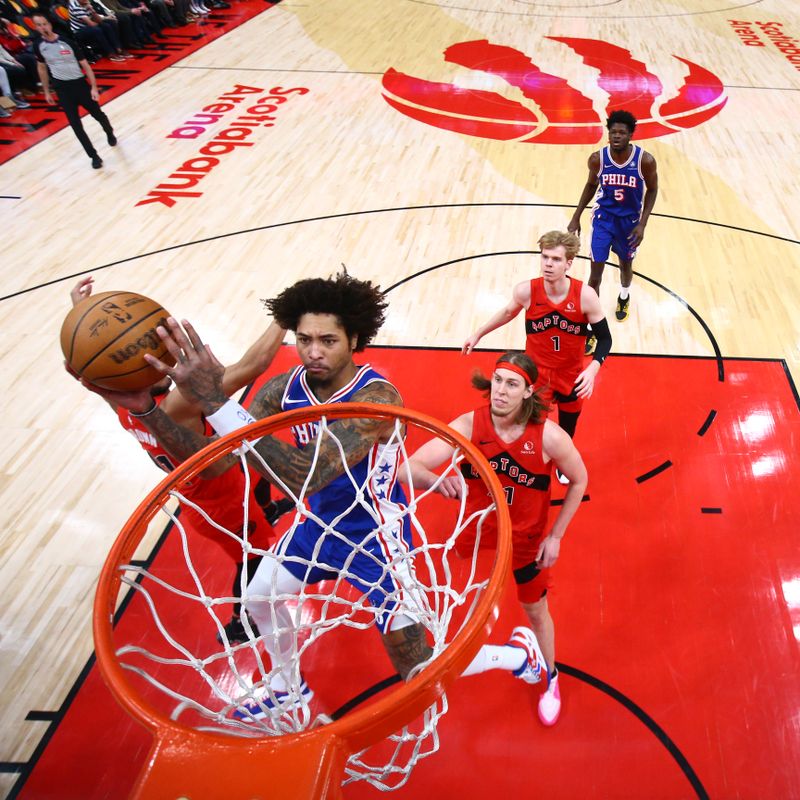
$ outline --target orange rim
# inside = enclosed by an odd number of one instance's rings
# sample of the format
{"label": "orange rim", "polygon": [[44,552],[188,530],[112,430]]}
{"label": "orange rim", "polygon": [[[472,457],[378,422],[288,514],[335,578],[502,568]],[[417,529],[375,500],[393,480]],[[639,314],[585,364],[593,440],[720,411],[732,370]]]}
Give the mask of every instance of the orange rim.
{"label": "orange rim", "polygon": [[[463,672],[488,636],[497,618],[497,609],[510,565],[511,551],[511,522],[501,485],[485,458],[472,443],[440,421],[425,414],[396,406],[365,403],[338,403],[295,410],[268,417],[211,443],[175,469],[141,502],[121,531],[110,551],[100,575],[93,608],[93,629],[98,663],[102,676],[117,700],[128,713],[153,732],[157,742],[166,742],[179,736],[183,746],[211,747],[224,741],[225,747],[250,751],[257,749],[276,750],[288,745],[297,746],[334,740],[342,741],[348,753],[356,752],[400,729],[434,703],[450,683]],[[353,417],[399,419],[409,422],[457,445],[476,469],[488,488],[497,508],[497,553],[489,583],[461,632],[436,659],[416,676],[391,693],[324,726],[280,737],[244,738],[198,731],[172,719],[146,703],[131,683],[116,657],[113,642],[113,619],[121,581],[120,565],[129,562],[150,521],[161,507],[161,502],[174,484],[196,476],[220,456],[236,448],[245,439],[252,439],[324,416],[330,419]]]}

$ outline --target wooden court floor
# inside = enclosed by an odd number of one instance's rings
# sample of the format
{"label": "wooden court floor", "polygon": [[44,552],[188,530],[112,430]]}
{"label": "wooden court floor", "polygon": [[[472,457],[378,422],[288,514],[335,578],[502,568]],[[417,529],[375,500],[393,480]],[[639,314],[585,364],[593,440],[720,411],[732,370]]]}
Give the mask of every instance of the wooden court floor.
{"label": "wooden court floor", "polygon": [[[623,325],[610,321],[616,354],[778,360],[786,402],[777,411],[757,393],[730,418],[731,438],[770,492],[795,492],[800,358],[797,155],[800,151],[800,14],[790,0],[695,0],[507,2],[503,0],[286,0],[105,105],[121,144],[100,150],[106,166],[94,172],[69,129],[60,132],[0,166],[2,378],[2,467],[0,537],[1,792],[10,793],[91,653],[91,603],[96,576],[116,533],[139,498],[159,479],[150,462],[105,408],[64,374],[57,342],[70,288],[80,275],[93,274],[98,289],[129,289],[156,297],[175,315],[191,319],[223,360],[234,360],[265,325],[260,301],[301,277],[332,274],[340,265],[391,290],[389,317],[376,343],[387,346],[453,348],[502,304],[514,282],[537,273],[536,240],[546,230],[565,227],[585,181],[593,118],[603,119],[609,98],[623,98],[655,119],[641,143],[658,160],[660,193],[635,265],[632,317]],[[776,664],[754,659],[753,688],[775,675],[797,686],[800,627],[799,558],[766,546],[772,526],[800,523],[789,505],[758,500],[764,514],[747,517],[755,541],[752,607],[780,622],[763,627],[764,649],[778,654]],[[242,145],[216,148],[218,156],[192,187],[171,178],[213,141],[221,142],[250,98],[285,98]],[[643,413],[634,391],[615,402],[620,425],[637,433],[634,446],[645,447],[652,430],[672,423]],[[637,578],[590,571],[597,584],[587,603]],[[702,711],[708,725],[724,726],[737,716],[734,699]],[[688,607],[678,625],[714,632],[714,614]],[[520,346],[522,329],[511,326],[484,339],[486,348]],[[242,103],[212,123],[197,115],[224,96]],[[612,316],[617,286],[616,270],[608,268],[600,298]],[[751,391],[735,368],[716,376],[724,391]],[[649,572],[637,590],[682,592]],[[688,388],[665,374],[662,386],[680,403]],[[545,73],[561,80],[549,95],[529,76]],[[796,715],[797,691],[780,693],[784,716]],[[777,428],[787,435],[759,445],[758,431]],[[614,456],[603,451],[594,468],[613,471]],[[787,727],[786,752],[798,752],[797,734]],[[731,785],[717,796],[750,797]],[[777,796],[800,796],[789,780]],[[585,278],[588,262],[580,257],[573,272]],[[90,119],[86,128],[99,145],[100,131]],[[584,253],[588,246],[588,216],[584,213]],[[569,740],[550,757],[572,751]],[[756,688],[742,702],[758,704]],[[601,409],[602,390],[590,402]],[[735,473],[724,478],[735,492]],[[746,729],[738,745],[747,753]]]}

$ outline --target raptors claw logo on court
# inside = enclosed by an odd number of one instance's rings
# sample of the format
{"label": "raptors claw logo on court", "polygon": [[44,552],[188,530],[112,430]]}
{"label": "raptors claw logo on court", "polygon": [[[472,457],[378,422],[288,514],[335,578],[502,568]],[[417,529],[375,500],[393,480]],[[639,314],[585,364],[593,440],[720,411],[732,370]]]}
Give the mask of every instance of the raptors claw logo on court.
{"label": "raptors claw logo on court", "polygon": [[435,127],[484,138],[548,144],[595,144],[604,138],[604,119],[612,110],[629,110],[638,120],[636,136],[639,140],[667,135],[699,125],[719,113],[727,101],[721,81],[706,69],[678,56],[672,56],[689,68],[678,95],[659,102],[663,91],[662,82],[625,48],[598,40],[568,37],[546,37],[566,46],[583,59],[583,63],[599,71],[597,83],[609,96],[604,116],[597,113],[591,100],[560,77],[542,71],[529,56],[514,48],[481,40],[454,44],[444,51],[445,61],[497,77],[519,90],[535,109],[492,91],[461,88],[449,83],[438,83],[413,77],[390,68],[383,77],[383,97],[392,107],[410,117]]}

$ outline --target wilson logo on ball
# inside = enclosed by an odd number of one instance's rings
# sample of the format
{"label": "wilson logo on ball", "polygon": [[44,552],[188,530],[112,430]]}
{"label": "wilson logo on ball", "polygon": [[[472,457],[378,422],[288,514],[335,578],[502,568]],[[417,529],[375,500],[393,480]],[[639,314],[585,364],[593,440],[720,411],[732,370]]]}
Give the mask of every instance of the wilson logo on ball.
{"label": "wilson logo on ball", "polygon": [[676,96],[664,98],[662,81],[625,48],[598,40],[568,37],[545,37],[566,46],[582,59],[584,64],[598,70],[597,85],[609,95],[604,114],[595,110],[592,100],[558,76],[542,71],[527,54],[513,48],[481,40],[454,44],[444,51],[445,61],[500,79],[532,102],[527,105],[490,90],[459,87],[449,83],[438,83],[410,76],[390,68],[383,77],[383,97],[392,107],[410,117],[436,127],[482,138],[551,144],[596,144],[605,138],[605,117],[613,110],[625,109],[637,117],[636,139],[661,137],[697,126],[719,113],[727,101],[721,80],[704,68],[678,56],[672,56],[689,68],[683,83]]}

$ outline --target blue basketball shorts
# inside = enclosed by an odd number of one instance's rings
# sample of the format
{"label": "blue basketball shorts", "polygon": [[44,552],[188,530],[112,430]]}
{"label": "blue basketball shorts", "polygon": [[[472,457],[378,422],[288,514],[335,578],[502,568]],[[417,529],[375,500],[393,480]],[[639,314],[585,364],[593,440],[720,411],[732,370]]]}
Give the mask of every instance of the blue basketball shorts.
{"label": "blue basketball shorts", "polygon": [[590,253],[591,260],[595,262],[607,262],[611,250],[623,261],[630,261],[634,259],[637,249],[631,245],[628,239],[630,234],[639,222],[639,215],[621,216],[611,214],[601,209],[596,209],[593,214]]}
{"label": "blue basketball shorts", "polygon": [[418,584],[414,573],[411,534],[406,519],[396,520],[392,530],[373,529],[359,540],[354,536],[346,537],[340,533],[324,529],[313,520],[307,519],[295,528],[288,530],[273,549],[282,557],[282,565],[296,578],[309,585],[341,576],[361,593],[366,595],[381,632],[386,634],[394,617],[400,613],[417,620],[414,610],[414,589]]}

